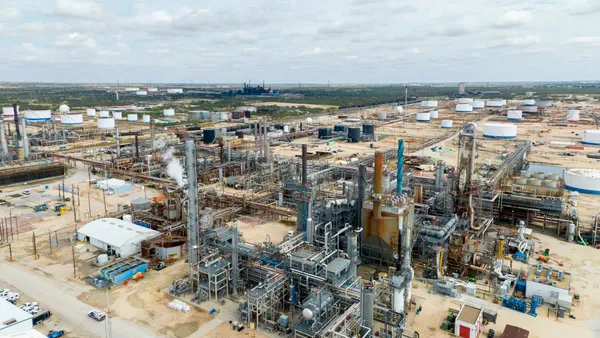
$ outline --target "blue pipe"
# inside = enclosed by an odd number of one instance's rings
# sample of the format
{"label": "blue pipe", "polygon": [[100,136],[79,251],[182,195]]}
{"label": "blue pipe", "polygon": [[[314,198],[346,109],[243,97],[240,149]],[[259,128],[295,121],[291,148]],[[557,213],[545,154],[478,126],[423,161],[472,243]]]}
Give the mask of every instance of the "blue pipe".
{"label": "blue pipe", "polygon": [[398,140],[398,152],[397,173],[397,186],[396,193],[399,195],[403,194],[402,193],[402,183],[403,175],[404,153],[404,140]]}

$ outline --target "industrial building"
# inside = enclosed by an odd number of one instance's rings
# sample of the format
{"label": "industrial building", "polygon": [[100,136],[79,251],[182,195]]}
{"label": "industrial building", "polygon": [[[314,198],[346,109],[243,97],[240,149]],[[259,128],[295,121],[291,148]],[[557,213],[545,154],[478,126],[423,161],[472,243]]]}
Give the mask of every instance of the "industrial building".
{"label": "industrial building", "polygon": [[114,255],[122,257],[126,257],[137,254],[141,252],[141,243],[160,234],[159,232],[136,224],[118,219],[110,218],[103,218],[91,222],[78,229],[77,234],[79,240],[84,241],[105,252]]}
{"label": "industrial building", "polygon": [[4,299],[0,299],[0,337],[9,336],[27,331],[33,329],[32,315],[26,312]]}

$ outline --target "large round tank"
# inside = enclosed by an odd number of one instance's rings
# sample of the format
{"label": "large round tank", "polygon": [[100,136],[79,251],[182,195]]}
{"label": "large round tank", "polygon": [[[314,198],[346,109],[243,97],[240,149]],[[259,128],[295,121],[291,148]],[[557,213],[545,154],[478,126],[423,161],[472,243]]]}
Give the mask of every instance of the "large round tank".
{"label": "large round tank", "polygon": [[125,221],[128,222],[133,223],[133,220],[132,215],[128,214],[124,214],[122,218],[124,222]]}
{"label": "large round tank", "polygon": [[175,116],[175,112],[174,109],[170,108],[172,109],[164,109],[163,112],[164,116],[168,117]]}
{"label": "large round tank", "polygon": [[542,182],[543,181],[537,178],[532,178],[529,180],[529,184],[533,186],[541,186]]}
{"label": "large round tank", "polygon": [[513,124],[507,124],[489,123],[484,125],[483,132],[483,136],[487,138],[498,138],[507,139],[516,138],[517,132],[517,126]]}
{"label": "large round tank", "polygon": [[[2,109],[3,115],[5,118],[8,117],[14,117],[14,109],[11,105],[10,107],[3,107]],[[18,105],[17,107],[17,115],[19,115],[20,114],[19,107]]]}
{"label": "large round tank", "polygon": [[307,117],[305,121],[307,124],[311,124],[313,121],[313,119],[309,117],[308,118]]}
{"label": "large round tank", "polygon": [[128,122],[137,122],[138,120],[138,114],[128,114],[127,117]]}
{"label": "large round tank", "polygon": [[546,174],[543,172],[535,172],[533,175],[533,177],[540,179],[544,179],[546,178]]}
{"label": "large round tank", "polygon": [[541,108],[545,108],[550,107],[553,105],[553,101],[551,100],[538,100],[537,102],[536,100],[536,105]]}
{"label": "large round tank", "polygon": [[485,101],[481,101],[477,100],[479,101],[473,101],[471,104],[474,110],[475,109],[484,109],[485,107]]}
{"label": "large round tank", "polygon": [[463,113],[468,113],[473,112],[473,107],[469,104],[464,103],[460,103],[456,105],[456,112]]}
{"label": "large round tank", "polygon": [[581,142],[585,144],[587,144],[600,145],[600,130],[584,130],[582,136]]}
{"label": "large round tank", "polygon": [[357,127],[352,127],[348,128],[348,138],[350,142],[355,143],[360,141],[361,129]]}
{"label": "large round tank", "polygon": [[215,142],[216,137],[216,133],[215,129],[204,129],[203,132],[203,139],[205,144],[211,144]]}
{"label": "large round tank", "polygon": [[516,108],[524,113],[537,113],[538,111],[538,106],[532,105],[520,105]]}
{"label": "large round tank", "polygon": [[403,113],[404,110],[402,106],[396,106],[396,108],[395,108],[398,113]]}
{"label": "large round tank", "polygon": [[113,110],[112,115],[115,120],[121,120],[123,119],[122,114],[122,112],[118,111],[114,111]]}
{"label": "large round tank", "polygon": [[430,117],[433,119],[435,119],[439,118],[439,112],[436,110],[432,110],[430,113]]}
{"label": "large round tank", "polygon": [[107,130],[114,129],[115,125],[115,120],[112,118],[102,118],[104,119],[99,119],[97,120],[99,129],[105,129]]}
{"label": "large round tank", "polygon": [[342,133],[346,131],[346,126],[345,126],[341,124],[336,124],[338,125],[334,125],[334,132],[338,133]]}
{"label": "large round tank", "polygon": [[452,128],[453,124],[453,121],[451,120],[442,120],[441,127],[442,128]]}
{"label": "large round tank", "polygon": [[131,201],[131,207],[133,211],[146,211],[151,209],[151,201],[145,198],[138,198]]}
{"label": "large round tank", "polygon": [[110,114],[109,111],[107,111],[103,110],[105,111],[100,111],[99,114],[99,118],[109,118]]}
{"label": "large round tank", "polygon": [[31,123],[42,122],[46,122],[51,120],[51,114],[52,114],[50,110],[29,110],[25,111],[25,117],[27,121],[27,122]]}
{"label": "large round tank", "polygon": [[289,125],[284,125],[283,128],[283,132],[286,133],[290,133],[290,129]]}
{"label": "large round tank", "polygon": [[516,177],[515,179],[515,183],[521,185],[526,185],[528,181],[528,178],[526,177]]}
{"label": "large round tank", "polygon": [[549,180],[553,180],[555,181],[559,180],[560,176],[559,174],[552,173],[548,173],[546,176],[547,179]]}
{"label": "large round tank", "polygon": [[590,169],[568,169],[564,171],[564,176],[565,186],[568,190],[575,191],[580,193],[593,194],[600,194],[600,170]]}
{"label": "large round tank", "polygon": [[387,118],[387,112],[383,111],[379,111],[381,112],[378,112],[378,119],[381,120],[386,120]]}
{"label": "large round tank", "polygon": [[96,109],[91,108],[87,108],[89,109],[86,109],[86,113],[87,117],[96,117]]}
{"label": "large round tank", "polygon": [[150,124],[151,120],[151,116],[149,115],[143,115],[143,123],[148,124]]}
{"label": "large round tank", "polygon": [[459,98],[458,100],[458,104],[469,104],[473,102],[474,100],[471,98]]}
{"label": "large round tank", "polygon": [[61,124],[64,125],[78,125],[83,124],[83,118],[82,114],[63,114],[65,115],[61,115]]}
{"label": "large round tank", "polygon": [[553,180],[544,180],[543,182],[543,186],[550,188],[558,188],[558,182]]}
{"label": "large round tank", "polygon": [[438,101],[436,100],[427,100],[425,101],[421,101],[420,106],[422,108],[437,108],[438,106]]}
{"label": "large round tank", "polygon": [[499,108],[503,107],[503,102],[500,100],[489,100],[486,102],[486,106],[489,108]]}
{"label": "large round tank", "polygon": [[508,110],[507,113],[507,120],[521,120],[522,118],[522,111],[518,110]]}
{"label": "large round tank", "polygon": [[525,99],[522,104],[526,106],[534,106],[536,103],[534,99]]}
{"label": "large round tank", "polygon": [[521,170],[520,172],[520,176],[522,177],[529,178],[531,177],[531,173],[529,171],[525,170]]}
{"label": "large round tank", "polygon": [[60,105],[59,109],[59,113],[62,114],[66,114],[70,112],[70,109],[68,105],[64,104]]}
{"label": "large round tank", "polygon": [[580,119],[580,111],[578,110],[567,110],[566,115],[566,120],[569,122],[578,122]]}
{"label": "large round tank", "polygon": [[418,112],[416,115],[416,122],[423,122],[425,123],[430,122],[431,117],[431,113],[429,112]]}
{"label": "large round tank", "polygon": [[97,258],[97,263],[100,265],[102,265],[108,262],[108,255],[106,254],[99,254]]}
{"label": "large round tank", "polygon": [[363,124],[362,129],[363,134],[368,135],[374,135],[375,131],[375,125],[373,124]]}
{"label": "large round tank", "polygon": [[330,128],[319,128],[318,131],[318,138],[321,139],[328,139],[332,137],[332,129]]}

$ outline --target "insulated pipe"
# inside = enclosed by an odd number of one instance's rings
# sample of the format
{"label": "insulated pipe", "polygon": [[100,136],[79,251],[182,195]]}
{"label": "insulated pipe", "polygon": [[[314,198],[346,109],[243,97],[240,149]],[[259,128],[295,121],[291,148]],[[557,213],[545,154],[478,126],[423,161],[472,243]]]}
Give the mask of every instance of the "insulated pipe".
{"label": "insulated pipe", "polygon": [[382,193],[383,187],[382,183],[383,171],[383,152],[379,151],[375,152],[374,174],[373,193],[379,195],[383,194]]}
{"label": "insulated pipe", "polygon": [[396,194],[400,195],[401,193],[402,195],[403,172],[404,156],[404,140],[398,140],[398,151],[397,172],[397,181]]}
{"label": "insulated pipe", "polygon": [[188,247],[188,259],[191,266],[197,266],[199,258],[199,247],[198,238],[199,234],[198,223],[198,190],[196,162],[196,147],[194,139],[187,139],[185,142],[186,160],[186,170],[188,185],[188,197],[187,228],[188,239],[187,243]]}
{"label": "insulated pipe", "polygon": [[232,240],[232,274],[233,274],[232,278],[234,294],[235,295],[237,294],[239,282],[239,277],[238,254],[238,244],[239,236],[237,222],[237,218],[234,219],[232,230],[233,235]]}
{"label": "insulated pipe", "polygon": [[306,187],[307,185],[307,144],[302,144],[302,167],[301,180],[302,186]]}

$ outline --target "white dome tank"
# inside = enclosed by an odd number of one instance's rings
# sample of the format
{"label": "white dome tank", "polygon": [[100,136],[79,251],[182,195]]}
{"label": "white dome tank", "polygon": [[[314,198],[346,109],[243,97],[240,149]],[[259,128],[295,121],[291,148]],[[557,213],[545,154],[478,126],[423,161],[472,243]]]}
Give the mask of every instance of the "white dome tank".
{"label": "white dome tank", "polygon": [[404,110],[402,106],[398,106],[395,108],[398,113],[403,113]]}
{"label": "white dome tank", "polygon": [[61,124],[64,125],[78,125],[83,124],[83,118],[82,114],[63,114],[65,115],[61,115]]}
{"label": "white dome tank", "polygon": [[305,119],[306,123],[311,124],[313,121],[313,119],[309,117]]}
{"label": "white dome tank", "polygon": [[100,265],[102,265],[108,262],[108,255],[106,254],[99,254],[97,258],[97,263]]}
{"label": "white dome tank", "polygon": [[536,100],[536,105],[541,108],[545,108],[550,107],[553,105],[553,101],[551,100],[538,100],[537,102]]}
{"label": "white dome tank", "polygon": [[428,100],[424,101],[421,101],[420,106],[422,108],[436,108],[438,105],[438,101],[436,100]]}
{"label": "white dome tank", "polygon": [[70,109],[68,105],[64,104],[60,105],[59,109],[59,113],[62,114],[66,114],[70,112]]}
{"label": "white dome tank", "polygon": [[517,134],[517,126],[513,124],[505,124],[489,123],[484,125],[483,136],[487,138],[494,138],[509,139],[516,138]]}
{"label": "white dome tank", "polygon": [[486,103],[487,107],[490,108],[500,108],[504,105],[503,104],[501,100],[488,100]]}
{"label": "white dome tank", "polygon": [[430,112],[418,112],[416,115],[416,122],[430,122],[431,116]]}
{"label": "white dome tank", "polygon": [[151,120],[151,119],[150,115],[143,115],[143,123],[150,124]]}
{"label": "white dome tank", "polygon": [[566,120],[569,122],[578,122],[580,119],[580,111],[578,110],[567,110],[566,115]]}
{"label": "white dome tank", "polygon": [[459,98],[458,101],[459,104],[469,104],[475,101],[471,98]]}
{"label": "white dome tank", "polygon": [[592,194],[600,194],[600,171],[593,169],[566,169],[564,172],[564,180],[566,189],[577,192],[581,193]]}
{"label": "white dome tank", "polygon": [[175,113],[174,109],[164,109],[163,112],[164,116],[171,117],[171,116],[175,116]]}
{"label": "white dome tank", "polygon": [[453,121],[451,120],[442,120],[441,127],[442,128],[452,128],[453,124]]}
{"label": "white dome tank", "polygon": [[100,111],[99,114],[99,118],[109,118],[110,114],[109,111],[107,111],[103,110],[105,111]]}
{"label": "white dome tank", "polygon": [[136,91],[136,95],[139,96],[147,96],[147,94],[148,92],[144,90],[138,90],[140,91]]}
{"label": "white dome tank", "polygon": [[100,129],[104,129],[108,130],[116,128],[115,127],[115,120],[112,118],[107,118],[103,119],[98,119],[98,128]]}
{"label": "white dome tank", "polygon": [[456,112],[463,113],[468,113],[473,112],[473,107],[469,104],[464,103],[460,103],[456,105]]}
{"label": "white dome tank", "polygon": [[521,120],[522,118],[522,111],[518,110],[508,110],[507,113],[507,120]]}
{"label": "white dome tank", "polygon": [[378,112],[378,119],[381,120],[386,120],[387,118],[387,112],[383,111],[379,111],[381,112]]}
{"label": "white dome tank", "polygon": [[523,105],[530,106],[534,106],[536,103],[534,99],[526,99],[524,100],[523,101]]}
{"label": "white dome tank", "polygon": [[472,105],[473,109],[484,109],[485,107],[485,101],[473,101],[471,105]]}
{"label": "white dome tank", "polygon": [[430,112],[432,120],[433,119],[437,119],[439,116],[439,112],[436,110],[434,110]]}
{"label": "white dome tank", "polygon": [[138,118],[138,115],[136,114],[128,114],[127,117],[128,122],[137,122]]}
{"label": "white dome tank", "polygon": [[122,112],[118,111],[113,111],[112,113],[112,117],[116,120],[121,120],[123,119],[122,114]]}
{"label": "white dome tank", "polygon": [[585,144],[600,145],[600,130],[584,130],[582,136],[581,142]]}
{"label": "white dome tank", "polygon": [[50,110],[29,110],[25,111],[25,117],[27,121],[28,122],[32,123],[39,122],[46,122],[51,120],[51,114],[52,114]]}
{"label": "white dome tank", "polygon": [[[5,117],[14,117],[14,110],[12,106],[10,107],[3,107],[2,109],[4,118]],[[19,107],[18,105],[17,107],[17,115],[19,115],[20,114]]]}
{"label": "white dome tank", "polygon": [[96,117],[96,109],[91,108],[93,109],[88,108],[87,110],[86,108],[86,113],[87,117]]}

